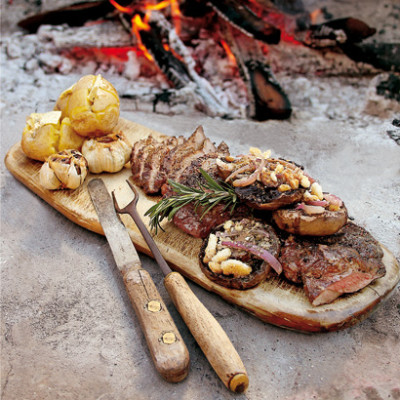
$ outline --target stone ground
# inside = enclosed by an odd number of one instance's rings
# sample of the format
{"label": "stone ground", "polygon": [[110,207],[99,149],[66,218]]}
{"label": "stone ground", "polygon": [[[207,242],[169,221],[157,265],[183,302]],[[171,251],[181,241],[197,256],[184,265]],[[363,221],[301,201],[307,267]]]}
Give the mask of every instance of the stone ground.
{"label": "stone ground", "polygon": [[[309,335],[286,330],[262,322],[194,284],[189,283],[194,292],[225,329],[242,358],[250,377],[250,386],[245,395],[235,395],[227,391],[212,369],[170,301],[162,283],[162,275],[152,258],[141,255],[143,264],[153,277],[189,349],[192,368],[186,380],[178,384],[166,383],[155,371],[136,317],[115,271],[112,255],[105,238],[75,225],[14,179],[2,162],[1,176],[1,398],[5,400],[42,400],[71,399],[75,400],[174,399],[201,400],[205,399],[366,400],[400,399],[400,291],[398,286],[390,298],[362,323],[343,331]],[[269,121],[261,123],[251,121],[214,119],[191,112],[176,116],[138,112],[130,101],[124,100],[120,109],[123,117],[167,134],[190,134],[198,124],[203,124],[206,134],[215,141],[226,140],[234,154],[246,151],[250,145],[272,150],[276,154],[296,160],[320,180],[324,188],[342,197],[352,216],[400,259],[400,147],[387,133],[399,134],[400,128],[393,127],[392,120],[400,115],[389,108],[378,117],[364,113],[371,78],[336,78],[284,77],[283,82],[294,107],[293,115],[289,121]],[[1,159],[5,157],[9,148],[20,139],[26,116],[34,111],[43,112],[51,109],[58,94],[76,80],[76,76],[47,75],[39,70],[34,77],[23,70],[18,60],[5,57],[3,37],[1,55]],[[119,77],[104,75],[119,88],[125,84]]]}
{"label": "stone ground", "polygon": [[[22,399],[200,399],[358,399],[400,399],[399,289],[367,320],[347,330],[333,333],[308,335],[285,330],[264,323],[191,283],[194,292],[219,321],[230,337],[246,365],[251,383],[246,395],[236,396],[227,391],[215,374],[172,305],[162,285],[162,276],[153,260],[143,255],[142,262],[156,282],[187,344],[191,359],[191,370],[187,379],[179,384],[166,383],[155,371],[136,317],[113,269],[113,258],[105,239],[72,223],[14,179],[2,166],[2,269],[1,273],[2,303],[2,353],[1,374],[2,396],[3,400]],[[257,123],[246,121],[221,121],[199,115],[190,117],[170,117],[124,111],[124,117],[169,134],[189,133],[197,123],[202,123],[207,134],[217,141],[223,138],[238,152],[252,145],[269,148],[300,161],[325,184],[327,189],[341,195],[355,219],[369,230],[399,258],[400,253],[399,238],[399,146],[385,134],[385,123],[375,128],[349,126],[346,122],[328,121],[298,121]],[[19,138],[24,125],[25,114],[16,114],[9,118],[2,118],[2,157]]]}

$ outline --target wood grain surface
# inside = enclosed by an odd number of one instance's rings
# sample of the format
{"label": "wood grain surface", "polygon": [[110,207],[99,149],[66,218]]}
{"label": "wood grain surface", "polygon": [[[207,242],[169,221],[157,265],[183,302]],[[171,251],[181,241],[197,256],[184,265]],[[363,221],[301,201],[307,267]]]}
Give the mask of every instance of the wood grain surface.
{"label": "wood grain surface", "polygon": [[[329,304],[316,307],[311,305],[302,288],[291,284],[284,279],[271,274],[266,280],[255,288],[243,291],[224,288],[211,281],[202,273],[198,263],[198,255],[202,239],[195,239],[182,232],[171,223],[163,222],[164,232],[160,231],[154,238],[164,257],[173,268],[206,289],[218,294],[227,301],[244,309],[263,321],[286,328],[307,332],[318,332],[333,331],[346,328],[364,319],[385,299],[392,293],[400,279],[400,268],[394,256],[383,246],[384,260],[387,271],[385,276],[377,280],[359,292],[343,296]],[[96,177],[102,177],[109,191],[115,190],[117,201],[123,207],[134,197],[125,180],[131,177],[130,169],[126,168],[117,174],[104,173],[99,175],[89,174],[84,184],[76,190],[48,191],[39,185],[39,171],[42,163],[27,158],[21,148],[20,143],[16,143],[8,152],[5,159],[6,166],[15,177],[31,190],[72,221],[89,230],[104,234],[101,227],[87,189],[87,182]],[[158,138],[164,135],[128,120],[120,119],[117,128],[124,132],[131,144],[140,139],[152,134]],[[131,218],[124,215],[121,217],[128,230],[132,240],[138,250],[151,255],[147,246]],[[138,188],[140,195],[138,210],[147,225],[149,220],[143,214],[160,198],[147,196]]]}

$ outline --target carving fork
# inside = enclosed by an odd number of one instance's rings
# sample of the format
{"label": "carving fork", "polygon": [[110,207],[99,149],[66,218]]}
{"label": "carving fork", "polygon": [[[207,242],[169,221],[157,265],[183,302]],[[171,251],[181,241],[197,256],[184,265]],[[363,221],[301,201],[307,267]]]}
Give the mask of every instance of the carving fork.
{"label": "carving fork", "polygon": [[164,284],[176,307],[192,334],[215,371],[227,388],[237,393],[242,393],[247,389],[249,382],[248,375],[240,357],[234,347],[224,330],[213,316],[199,300],[192,291],[181,274],[177,272],[173,272],[166,262],[146,227],[139,214],[136,207],[140,195],[128,179],[127,182],[129,186],[135,195],[135,198],[124,208],[119,208],[114,193],[112,193],[115,208],[117,213],[130,215],[134,221],[142,235],[165,276],[164,280]]}

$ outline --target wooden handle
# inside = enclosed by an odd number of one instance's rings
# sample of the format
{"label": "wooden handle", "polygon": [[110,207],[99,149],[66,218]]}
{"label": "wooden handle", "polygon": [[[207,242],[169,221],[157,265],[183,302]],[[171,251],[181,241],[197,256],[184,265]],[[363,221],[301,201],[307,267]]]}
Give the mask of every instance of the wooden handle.
{"label": "wooden handle", "polygon": [[193,293],[184,279],[178,272],[172,272],[164,278],[164,284],[180,314],[212,366],[220,378],[229,389],[237,393],[242,393],[247,389],[249,382],[246,370],[239,356],[227,335],[220,325],[212,315]]}
{"label": "wooden handle", "polygon": [[183,380],[187,376],[189,368],[189,354],[185,344],[151,277],[147,271],[143,269],[132,268],[123,273],[123,279],[132,304],[139,319],[143,331],[152,357],[157,370],[168,382],[178,382]]}

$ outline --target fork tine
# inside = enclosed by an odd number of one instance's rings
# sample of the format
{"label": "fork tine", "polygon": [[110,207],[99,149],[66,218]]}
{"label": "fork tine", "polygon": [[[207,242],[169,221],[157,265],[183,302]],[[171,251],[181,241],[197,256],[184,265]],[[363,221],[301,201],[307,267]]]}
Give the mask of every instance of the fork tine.
{"label": "fork tine", "polygon": [[119,206],[116,199],[114,191],[111,192],[112,196],[114,207],[118,214],[119,213],[122,211]]}
{"label": "fork tine", "polygon": [[139,199],[139,194],[137,190],[134,185],[130,182],[131,181],[127,179],[126,181],[129,186],[133,192],[135,196],[133,201],[135,205],[136,205]]}

